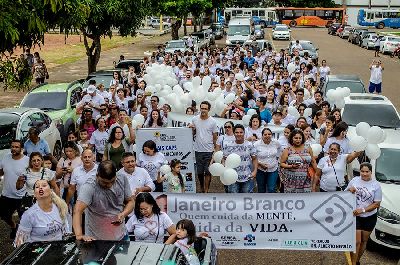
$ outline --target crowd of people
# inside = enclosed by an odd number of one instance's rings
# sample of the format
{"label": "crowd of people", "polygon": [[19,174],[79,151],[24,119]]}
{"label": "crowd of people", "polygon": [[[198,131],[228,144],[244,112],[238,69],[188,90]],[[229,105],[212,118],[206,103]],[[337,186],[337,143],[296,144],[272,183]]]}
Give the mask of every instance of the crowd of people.
{"label": "crowd of people", "polygon": [[[146,67],[155,64],[165,64],[172,67],[178,83],[183,86],[195,77],[210,76],[212,81],[209,92],[219,87],[224,95],[235,94],[235,100],[224,109],[222,113],[210,116],[211,105],[208,101],[194,102],[186,108],[186,114],[194,116],[189,126],[193,129],[196,166],[196,172],[201,192],[209,192],[211,180],[209,169],[216,151],[223,151],[223,164],[228,154],[237,153],[242,159],[237,169],[238,179],[234,184],[225,185],[225,193],[280,192],[284,193],[348,191],[357,193],[357,209],[353,212],[357,217],[357,253],[353,260],[356,265],[365,247],[365,240],[373,228],[381,197],[380,184],[371,178],[372,169],[369,163],[361,163],[361,176],[349,179],[345,166],[355,159],[362,159],[362,152],[353,152],[346,136],[348,126],[341,118],[341,110],[327,102],[321,89],[326,77],[331,71],[324,59],[319,66],[317,59],[310,59],[307,52],[300,56],[301,45],[297,42],[292,54],[285,50],[255,50],[247,44],[243,47],[203,48],[197,53],[176,51],[172,54],[164,53],[162,46],[150,56],[144,58],[140,74],[131,66],[128,71],[114,72],[113,79],[109,84],[98,84],[92,79],[77,106],[77,112],[81,115],[77,124],[77,131],[70,131],[63,147],[63,157],[57,161],[50,153],[49,147],[36,128],[30,128],[28,135],[29,139],[24,143],[17,139],[11,142],[11,153],[5,156],[0,164],[0,174],[4,174],[4,186],[0,203],[7,208],[0,214],[12,229],[11,236],[17,246],[25,242],[61,239],[63,234],[73,231],[77,239],[89,241],[94,239],[115,240],[127,239],[130,232],[134,232],[135,239],[150,242],[163,242],[164,232],[172,236],[166,242],[190,245],[195,241],[195,231],[190,220],[181,221],[175,226],[166,213],[160,210],[149,191],[185,193],[185,182],[180,172],[181,161],[177,160],[168,161],[152,140],[148,140],[137,150],[133,149],[137,127],[154,128],[166,127],[171,105],[160,103],[160,97],[146,91],[146,82],[143,77]],[[248,124],[240,124],[232,121],[241,120],[251,109],[255,110]],[[215,117],[226,118],[222,136],[219,131]],[[144,117],[144,126],[138,126],[131,119],[139,113]],[[372,195],[368,201],[362,200],[358,193],[362,188]],[[321,153],[312,153],[312,144],[319,144],[323,147]],[[21,218],[19,228],[11,216],[16,210]],[[170,164],[171,172],[162,175],[160,167]],[[298,118],[288,113],[289,106],[298,109]],[[272,128],[278,126],[284,129],[279,138]],[[294,72],[287,69],[291,62],[295,67]],[[159,224],[154,228],[147,226],[147,222]],[[72,224],[68,224],[68,215],[72,215]],[[243,76],[243,80],[237,77],[239,73]],[[162,188],[165,181],[167,189]]]}

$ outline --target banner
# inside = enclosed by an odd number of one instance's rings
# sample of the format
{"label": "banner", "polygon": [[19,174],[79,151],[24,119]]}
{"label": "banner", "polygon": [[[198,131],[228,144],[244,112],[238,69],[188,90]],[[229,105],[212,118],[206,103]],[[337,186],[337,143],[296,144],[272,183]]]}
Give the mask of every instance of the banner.
{"label": "banner", "polygon": [[167,210],[168,214],[175,223],[182,219],[191,219],[195,224],[197,233],[202,232],[208,233],[218,248],[237,249],[284,249],[307,250],[340,251],[354,251],[356,245],[355,241],[356,231],[355,218],[352,214],[356,204],[356,196],[349,192],[330,192],[326,193],[268,194],[198,194],[194,196],[190,194],[154,194],[163,211]]}
{"label": "banner", "polygon": [[[159,151],[164,154],[164,155],[169,162],[173,159],[177,159],[181,161],[181,173],[185,180],[186,193],[196,193],[194,161],[193,140],[192,129],[188,128],[141,128],[136,131],[137,136],[136,139],[136,146],[139,153],[145,141],[149,140],[153,140],[156,144]],[[167,190],[168,183],[164,182],[164,190]]]}
{"label": "banner", "polygon": [[[171,112],[169,113],[168,114],[168,126],[171,127],[187,127],[192,121],[193,115],[189,115],[178,113]],[[243,124],[241,120],[235,120],[220,118],[218,118],[212,117],[216,120],[219,131],[219,135],[220,135],[224,134],[224,126],[225,122],[230,121],[231,121],[235,124]],[[275,139],[279,139],[280,135],[283,134],[283,131],[285,127],[281,126],[269,125],[267,127],[271,130]],[[247,126],[246,124],[245,127]]]}

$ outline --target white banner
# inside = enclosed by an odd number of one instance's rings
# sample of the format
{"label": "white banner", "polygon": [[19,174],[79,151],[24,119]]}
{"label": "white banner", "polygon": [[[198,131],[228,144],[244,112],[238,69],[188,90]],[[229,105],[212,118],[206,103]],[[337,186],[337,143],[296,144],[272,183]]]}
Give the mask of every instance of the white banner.
{"label": "white banner", "polygon": [[[207,232],[218,248],[237,249],[285,249],[308,250],[341,251],[355,251],[356,230],[355,219],[352,212],[356,204],[356,196],[348,191],[331,193],[275,194],[198,194],[194,196],[190,194],[170,194],[159,196],[157,201],[163,204],[163,210],[167,210],[168,214],[175,223],[184,218],[192,220],[196,227],[197,232]],[[164,201],[167,196],[167,203]]]}
{"label": "white banner", "polygon": [[[168,113],[168,126],[171,127],[185,127],[189,125],[192,121],[193,115],[189,115],[178,113],[177,113],[172,112]],[[217,121],[217,125],[219,129],[219,135],[222,135],[224,132],[224,126],[225,122],[230,121],[231,121],[235,124],[243,124],[241,120],[235,120],[220,118],[213,118]],[[279,136],[282,134],[285,127],[281,126],[269,125],[267,126],[273,133],[273,135],[275,139],[279,139]]]}
{"label": "white banner", "polygon": [[[173,159],[177,159],[181,161],[181,173],[185,180],[185,184],[186,192],[191,193],[196,193],[194,161],[193,140],[192,129],[188,128],[142,128],[137,130],[136,145],[139,153],[145,141],[149,140],[153,140],[156,144],[159,151],[164,154],[164,155],[169,162]],[[164,183],[164,189],[165,191],[168,183]]]}

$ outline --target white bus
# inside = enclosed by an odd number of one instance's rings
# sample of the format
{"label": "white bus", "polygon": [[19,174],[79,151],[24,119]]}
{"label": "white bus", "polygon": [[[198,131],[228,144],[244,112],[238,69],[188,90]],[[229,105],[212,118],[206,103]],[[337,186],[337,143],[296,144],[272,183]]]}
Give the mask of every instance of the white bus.
{"label": "white bus", "polygon": [[224,15],[225,23],[228,24],[231,19],[238,18],[248,17],[252,18],[255,24],[257,25],[259,24],[265,27],[270,26],[272,26],[278,23],[278,19],[276,13],[275,8],[226,8],[224,11]]}

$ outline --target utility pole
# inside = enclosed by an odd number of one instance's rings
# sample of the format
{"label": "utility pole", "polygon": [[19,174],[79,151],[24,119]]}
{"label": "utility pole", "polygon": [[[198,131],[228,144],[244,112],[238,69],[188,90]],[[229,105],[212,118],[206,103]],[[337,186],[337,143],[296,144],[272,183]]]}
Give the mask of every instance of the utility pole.
{"label": "utility pole", "polygon": [[372,0],[369,0],[369,3],[368,8],[371,9],[372,4]]}

